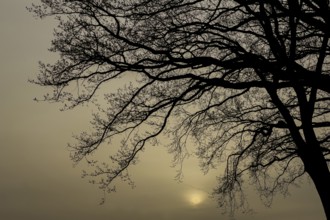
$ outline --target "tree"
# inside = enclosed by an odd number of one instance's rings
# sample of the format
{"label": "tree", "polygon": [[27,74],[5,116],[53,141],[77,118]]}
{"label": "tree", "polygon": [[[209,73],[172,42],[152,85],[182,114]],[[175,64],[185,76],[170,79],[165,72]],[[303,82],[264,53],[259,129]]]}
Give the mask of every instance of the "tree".
{"label": "tree", "polygon": [[244,203],[243,180],[248,180],[254,184],[267,204],[275,193],[287,191],[288,186],[305,174],[309,175],[316,187],[328,219],[330,219],[330,175],[329,171],[330,137],[329,131],[330,121],[330,48],[329,44],[330,24],[330,2],[323,0],[132,0],[107,1],[103,0],[41,0],[41,5],[33,5],[30,10],[40,17],[55,16],[60,22],[55,32],[51,50],[60,54],[60,59],[54,64],[40,64],[40,73],[34,82],[40,85],[54,88],[53,93],[45,96],[48,101],[65,102],[66,108],[73,108],[87,102],[97,102],[96,95],[110,83],[121,77],[128,77],[132,82],[116,92],[104,96],[107,104],[98,105],[99,113],[94,115],[94,132],[80,134],[75,144],[69,145],[73,149],[72,160],[78,162],[95,152],[101,144],[119,135],[124,139],[118,152],[111,157],[112,165],[98,165],[93,173],[87,175],[102,177],[99,183],[102,190],[111,191],[114,180],[119,178],[128,179],[127,168],[136,161],[138,154],[149,144],[156,142],[159,135],[164,134],[169,135],[171,142],[169,148],[178,164],[182,161],[187,151],[187,144],[194,141],[195,151],[201,162],[201,169],[206,170],[224,164],[225,169],[215,193],[220,195],[219,203],[235,209]]}

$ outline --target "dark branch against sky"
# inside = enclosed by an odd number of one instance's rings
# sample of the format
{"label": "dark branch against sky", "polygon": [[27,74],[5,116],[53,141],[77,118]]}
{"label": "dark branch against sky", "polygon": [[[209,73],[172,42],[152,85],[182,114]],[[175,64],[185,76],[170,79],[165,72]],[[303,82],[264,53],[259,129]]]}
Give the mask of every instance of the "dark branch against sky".
{"label": "dark branch against sky", "polygon": [[[75,219],[79,220],[88,219],[102,220],[111,218],[120,220],[133,219],[199,219],[203,218],[214,219],[227,219],[218,214],[222,211],[217,209],[215,201],[208,199],[205,193],[216,184],[216,172],[206,176],[201,175],[196,162],[188,160],[185,164],[183,184],[179,184],[173,180],[176,173],[174,169],[169,167],[171,159],[163,150],[151,148],[140,158],[141,162],[132,171],[137,187],[132,191],[124,185],[119,185],[120,190],[116,193],[106,197],[107,201],[104,206],[98,206],[99,199],[104,195],[94,187],[80,179],[80,165],[75,169],[71,168],[73,164],[69,160],[65,145],[73,133],[88,129],[88,121],[90,109],[61,112],[58,111],[59,105],[33,102],[33,98],[44,92],[43,89],[27,83],[27,80],[33,78],[38,70],[37,62],[40,60],[52,62],[58,57],[45,51],[49,46],[54,22],[48,19],[42,21],[37,21],[25,10],[25,6],[34,1],[13,1],[5,0],[0,3],[1,43],[1,75],[3,80],[0,81],[1,101],[0,115],[1,119],[0,134],[2,152],[0,156],[0,171],[3,175],[0,185],[0,217],[6,219]],[[238,215],[238,219],[319,219],[323,217],[321,207],[315,191],[305,180],[302,189],[293,189],[292,196],[285,199],[279,198],[275,199],[272,209],[263,209],[258,198],[253,191],[249,191],[251,201],[257,208],[257,214],[244,216]],[[214,83],[225,83],[220,81]]]}

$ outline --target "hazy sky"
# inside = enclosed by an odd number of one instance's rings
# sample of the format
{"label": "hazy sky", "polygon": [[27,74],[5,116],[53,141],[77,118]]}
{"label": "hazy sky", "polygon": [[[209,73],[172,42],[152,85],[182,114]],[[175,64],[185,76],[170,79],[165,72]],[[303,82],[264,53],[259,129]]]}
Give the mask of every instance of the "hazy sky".
{"label": "hazy sky", "polygon": [[[111,220],[181,220],[185,219],[194,220],[204,219],[213,220],[226,220],[231,218],[225,215],[221,215],[221,210],[217,208],[215,200],[209,199],[207,194],[215,183],[216,170],[205,177],[199,170],[196,161],[190,160],[184,166],[185,177],[181,184],[174,180],[176,168],[171,168],[171,157],[167,155],[166,150],[160,147],[150,147],[140,159],[141,163],[130,170],[137,186],[133,191],[124,184],[120,187],[117,193],[106,196],[106,202],[103,206],[98,204],[103,194],[95,185],[90,185],[86,179],[80,179],[82,166],[73,167],[66,145],[71,139],[72,135],[88,128],[89,124],[89,110],[80,108],[73,111],[59,112],[60,105],[52,103],[37,103],[33,101],[33,97],[40,97],[46,90],[35,85],[28,83],[28,79],[33,79],[38,71],[38,60],[52,62],[57,56],[46,51],[50,44],[54,22],[50,20],[36,20],[27,11],[25,7],[36,1],[28,0],[0,0],[0,178],[0,219],[9,220]],[[271,208],[262,207],[252,191],[250,203],[256,213],[252,215],[237,214],[236,219],[243,220],[295,220],[325,219],[319,198],[312,184],[307,183],[298,188],[293,188],[291,195],[285,198],[281,196],[276,197]]]}

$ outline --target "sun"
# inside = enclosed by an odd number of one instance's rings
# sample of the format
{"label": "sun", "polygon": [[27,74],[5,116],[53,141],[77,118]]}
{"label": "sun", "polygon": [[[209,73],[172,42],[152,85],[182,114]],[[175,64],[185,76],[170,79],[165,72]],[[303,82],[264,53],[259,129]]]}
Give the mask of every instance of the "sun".
{"label": "sun", "polygon": [[203,201],[202,196],[196,193],[191,195],[189,201],[190,199],[190,201],[193,205],[197,205],[201,203]]}
{"label": "sun", "polygon": [[187,200],[191,205],[195,206],[199,205],[204,202],[206,196],[204,195],[206,194],[200,191],[189,191],[191,192],[187,192],[186,196],[185,196]]}

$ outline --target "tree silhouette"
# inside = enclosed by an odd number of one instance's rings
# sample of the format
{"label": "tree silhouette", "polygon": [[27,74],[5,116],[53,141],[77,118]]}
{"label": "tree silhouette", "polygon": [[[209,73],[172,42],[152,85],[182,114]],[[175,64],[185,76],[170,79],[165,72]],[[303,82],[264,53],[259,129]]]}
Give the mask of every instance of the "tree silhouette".
{"label": "tree silhouette", "polygon": [[106,105],[100,104],[93,122],[94,132],[84,133],[77,137],[77,142],[69,147],[73,148],[72,160],[78,162],[95,152],[100,145],[121,134],[123,141],[118,153],[111,156],[112,165],[97,165],[95,171],[86,175],[103,177],[99,183],[102,189],[111,191],[116,178],[128,179],[127,168],[136,161],[137,155],[149,144],[155,142],[160,134],[169,135],[169,148],[177,163],[181,162],[187,152],[187,144],[193,142],[203,170],[225,165],[225,169],[214,192],[219,195],[219,203],[235,209],[245,202],[242,188],[243,179],[252,182],[267,204],[275,193],[287,191],[288,186],[307,173],[313,181],[321,199],[327,218],[330,219],[330,178],[329,169],[330,137],[329,132],[330,120],[330,48],[329,44],[330,24],[330,11],[329,2],[325,0],[139,0],[118,0],[114,1],[98,0],[42,0],[41,5],[33,5],[30,10],[40,17],[55,16],[59,21],[50,50],[60,54],[60,59],[54,64],[40,64],[40,73],[34,83],[54,88],[53,93],[45,96],[48,101],[66,102],[66,108],[73,108],[87,102],[96,102],[95,96],[98,91],[105,91],[106,85],[122,77],[131,81],[116,92],[105,95]]}

